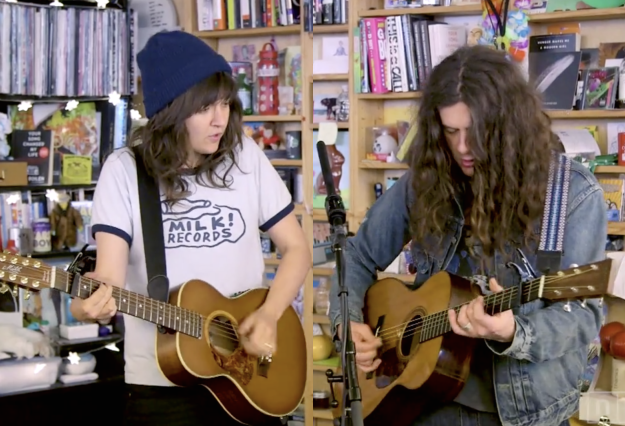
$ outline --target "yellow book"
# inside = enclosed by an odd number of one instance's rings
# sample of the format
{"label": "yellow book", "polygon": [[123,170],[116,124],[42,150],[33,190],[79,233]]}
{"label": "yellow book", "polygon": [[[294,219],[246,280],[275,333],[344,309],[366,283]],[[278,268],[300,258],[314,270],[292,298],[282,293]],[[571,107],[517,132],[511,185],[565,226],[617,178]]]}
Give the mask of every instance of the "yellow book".
{"label": "yellow book", "polygon": [[92,156],[66,155],[68,154],[62,156],[62,166],[61,183],[69,185],[87,185],[92,183]]}
{"label": "yellow book", "polygon": [[[618,179],[597,179],[604,192],[604,199],[606,203],[606,209],[608,213],[609,220],[614,221],[619,221],[623,220],[623,203],[625,180],[616,178]],[[610,214],[610,211],[615,212]]]}

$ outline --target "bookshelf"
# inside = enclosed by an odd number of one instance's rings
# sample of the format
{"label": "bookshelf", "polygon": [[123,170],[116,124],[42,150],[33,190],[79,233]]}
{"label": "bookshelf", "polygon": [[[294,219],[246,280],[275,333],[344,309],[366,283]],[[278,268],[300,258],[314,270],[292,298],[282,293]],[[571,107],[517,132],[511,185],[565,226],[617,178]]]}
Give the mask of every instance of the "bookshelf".
{"label": "bookshelf", "polygon": [[[296,214],[300,217],[303,228],[312,246],[312,215],[306,207],[307,200],[312,200],[312,132],[308,124],[310,120],[307,105],[311,104],[310,86],[303,83],[310,81],[309,71],[312,67],[312,61],[309,53],[312,47],[312,34],[304,32],[303,25],[278,26],[262,28],[252,28],[228,30],[197,31],[197,2],[186,0],[174,0],[179,18],[179,24],[183,31],[189,32],[200,38],[230,61],[232,60],[232,47],[238,44],[255,44],[257,53],[264,43],[270,42],[274,38],[279,50],[289,46],[301,46],[302,109],[301,115],[255,116],[244,116],[244,122],[274,122],[280,134],[293,130],[301,130],[302,160],[276,159],[270,161],[277,167],[296,167],[301,177],[304,204],[296,205]],[[312,327],[312,273],[309,273],[304,285],[304,312],[303,325],[306,332],[308,349],[308,366],[312,365],[312,353],[310,340]],[[312,389],[309,375],[303,403],[305,410],[305,425],[312,424]],[[267,271],[274,271],[281,261],[274,256],[265,260]]]}
{"label": "bookshelf", "polygon": [[[374,162],[365,160],[368,150],[366,132],[368,127],[394,123],[398,118],[395,112],[403,110],[404,114],[401,118],[413,122],[421,97],[421,92],[376,94],[355,92],[354,66],[359,66],[354,60],[354,42],[349,42],[350,68],[348,73],[350,104],[350,118],[347,126],[350,130],[350,195],[348,217],[350,231],[356,232],[366,213],[375,200],[373,185],[377,182],[384,182],[384,172],[390,170],[407,170],[407,165]],[[596,46],[601,42],[614,42],[625,41],[625,27],[622,22],[625,17],[625,7],[598,9],[537,14],[528,16],[532,34],[544,33],[548,24],[576,21],[582,22],[582,48]],[[381,17],[408,14],[432,15],[437,19],[452,17],[479,17],[482,12],[481,5],[438,7],[423,7],[416,9],[383,9],[384,0],[363,0],[350,4],[348,28],[350,32],[357,28],[361,17]],[[554,129],[598,124],[601,152],[607,152],[606,123],[612,120],[625,120],[625,110],[573,110],[569,111],[546,111],[553,121]],[[603,166],[596,169],[595,174],[617,176],[625,171],[625,167]],[[609,224],[608,233],[614,235],[625,235],[625,222],[614,222]],[[318,267],[313,269],[315,277],[330,277],[334,271],[330,268]],[[394,277],[406,282],[413,282],[411,275],[380,273],[379,278]],[[314,322],[321,325],[330,325],[327,316],[314,314]],[[327,367],[313,366],[314,372],[321,376]],[[581,425],[577,420],[571,418],[572,424]],[[321,217],[323,212],[316,212]]]}
{"label": "bookshelf", "polygon": [[[12,147],[9,156],[15,158],[2,163],[9,165],[28,163],[37,173],[30,172],[29,183],[25,186],[22,172],[14,172],[12,178],[17,178],[18,183],[0,180],[1,247],[8,248],[8,228],[23,228],[30,232],[35,223],[50,218],[54,203],[50,200],[61,191],[67,192],[72,203],[79,201],[84,222],[90,218],[90,202],[104,159],[112,150],[125,144],[130,122],[130,98],[136,91],[136,72],[130,59],[135,53],[135,37],[133,31],[137,16],[125,0],[98,5],[90,1],[52,2],[40,0],[25,1],[0,1],[0,12],[6,25],[15,29],[14,33],[7,32],[0,39],[0,48],[6,59],[0,69],[0,114],[6,114],[12,128],[11,133],[0,137]],[[90,226],[87,221],[76,246],[71,249],[40,253],[40,257],[70,260],[76,255],[76,247],[83,243],[90,243]],[[95,28],[98,22],[109,22],[93,37],[77,37],[89,28]],[[38,138],[40,150],[24,145],[24,132]],[[70,176],[69,169],[76,165],[75,158],[68,160],[71,155],[80,156],[81,176]],[[68,51],[75,52],[75,59],[62,61]],[[17,33],[23,42],[11,47]],[[54,31],[64,26],[70,28],[67,32]],[[6,212],[23,209],[13,216]],[[108,69],[108,75],[103,75],[103,67]],[[102,52],[112,49],[108,56]]]}
{"label": "bookshelf", "polygon": [[[367,151],[365,132],[367,127],[389,124],[397,117],[389,117],[388,109],[405,109],[405,120],[414,120],[413,108],[419,104],[420,92],[376,94],[370,93],[354,93],[353,74],[353,61],[351,61],[350,77],[350,99],[352,106],[349,125],[350,131],[350,149],[353,160],[350,175],[353,187],[351,191],[350,230],[356,231],[355,226],[360,222],[375,199],[372,187],[375,182],[383,181],[384,170],[400,170],[408,168],[402,164],[378,164],[364,159]],[[546,25],[559,22],[582,21],[582,48],[596,46],[601,42],[610,42],[625,41],[625,28],[622,24],[622,19],[625,15],[625,7],[558,12],[529,15],[530,28],[533,34],[542,34],[546,29]],[[412,13],[432,15],[437,19],[452,16],[477,16],[481,14],[481,5],[438,7],[424,7],[417,9],[381,9],[384,2],[376,0],[360,1],[358,8],[353,8],[350,15],[350,28],[356,28],[361,17],[390,16]],[[554,129],[594,124],[599,126],[600,147],[604,153],[606,149],[606,133],[605,124],[611,120],[625,120],[625,110],[573,110],[569,111],[546,111],[553,121]],[[623,225],[619,223],[610,225],[610,231],[622,236]],[[350,54],[353,58],[353,46],[350,44]]]}

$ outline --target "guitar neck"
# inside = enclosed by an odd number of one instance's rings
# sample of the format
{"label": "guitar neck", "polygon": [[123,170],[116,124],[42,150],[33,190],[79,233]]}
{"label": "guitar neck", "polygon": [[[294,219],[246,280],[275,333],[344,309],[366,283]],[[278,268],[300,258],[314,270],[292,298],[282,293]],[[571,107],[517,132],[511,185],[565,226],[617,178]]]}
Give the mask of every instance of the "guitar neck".
{"label": "guitar neck", "polygon": [[[519,288],[517,286],[508,288],[501,292],[484,296],[484,304],[485,312],[490,315],[494,315],[514,308],[519,306],[519,299],[521,305],[528,303],[539,298],[542,290],[542,283],[541,278],[523,283],[521,287],[522,294],[520,300],[518,297]],[[425,316],[422,320],[422,327],[420,337],[420,343],[435,338],[452,331],[447,311],[443,311]],[[469,302],[453,308],[458,315],[463,305],[468,305]]]}
{"label": "guitar neck", "polygon": [[[112,296],[115,300],[118,311],[187,335],[198,338],[202,337],[203,317],[198,313],[133,292],[113,286]],[[55,288],[63,292],[85,299],[92,295],[103,283],[94,279],[78,275],[76,283],[72,281],[73,275],[65,271],[56,270]],[[78,287],[73,289],[74,284]]]}

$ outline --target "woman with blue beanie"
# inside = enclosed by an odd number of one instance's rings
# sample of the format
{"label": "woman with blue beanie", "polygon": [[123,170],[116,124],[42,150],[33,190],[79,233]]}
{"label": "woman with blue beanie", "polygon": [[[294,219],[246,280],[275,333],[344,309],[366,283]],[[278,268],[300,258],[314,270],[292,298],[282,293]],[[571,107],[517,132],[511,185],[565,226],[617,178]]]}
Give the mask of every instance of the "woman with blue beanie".
{"label": "woman with blue beanie", "polygon": [[[244,136],[242,128],[242,108],[237,96],[237,86],[228,62],[202,41],[188,33],[174,31],[158,33],[151,37],[137,58],[141,74],[147,124],[132,135],[147,172],[159,181],[167,275],[171,292],[190,279],[199,279],[209,283],[227,297],[263,285],[264,266],[259,232],[267,232],[283,257],[265,303],[240,324],[239,331],[246,352],[257,355],[266,355],[278,350],[276,334],[277,321],[294,300],[311,266],[310,248],[294,212],[292,197],[277,172],[254,141]],[[71,313],[80,321],[107,322],[117,312],[111,286],[118,286],[142,294],[147,294],[146,254],[143,245],[143,232],[140,212],[136,156],[131,148],[123,148],[112,153],[105,162],[95,192],[92,214],[92,228],[97,244],[97,265],[93,276],[106,283],[87,299],[73,299]],[[129,426],[238,425],[206,388],[178,388],[161,374],[156,359],[155,340],[158,327],[148,322],[125,314],[125,378],[129,391],[125,422]]]}

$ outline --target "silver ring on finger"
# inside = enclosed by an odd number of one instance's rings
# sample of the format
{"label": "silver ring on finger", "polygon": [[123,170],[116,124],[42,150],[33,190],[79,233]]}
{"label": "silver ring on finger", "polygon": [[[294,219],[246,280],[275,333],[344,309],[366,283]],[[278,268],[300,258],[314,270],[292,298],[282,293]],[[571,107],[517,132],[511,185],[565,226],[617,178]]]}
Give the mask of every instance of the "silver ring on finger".
{"label": "silver ring on finger", "polygon": [[462,329],[468,332],[471,331],[472,327],[472,325],[469,321],[466,325],[460,325]]}

